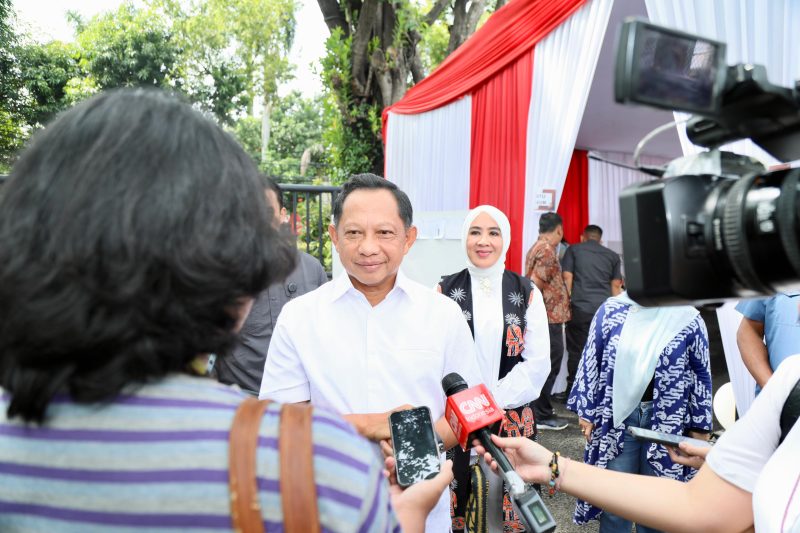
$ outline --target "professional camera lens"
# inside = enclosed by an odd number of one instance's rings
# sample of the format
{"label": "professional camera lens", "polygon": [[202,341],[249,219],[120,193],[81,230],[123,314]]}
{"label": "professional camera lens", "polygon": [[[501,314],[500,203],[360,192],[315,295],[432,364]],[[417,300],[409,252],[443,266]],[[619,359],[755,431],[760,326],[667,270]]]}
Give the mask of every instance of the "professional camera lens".
{"label": "professional camera lens", "polygon": [[712,219],[715,226],[720,226],[721,232],[713,238],[715,251],[718,260],[723,258],[742,286],[759,292],[768,293],[796,288],[800,273],[800,247],[798,243],[798,233],[800,221],[798,214],[798,186],[800,178],[800,169],[788,169],[761,175],[751,175],[722,185]]}

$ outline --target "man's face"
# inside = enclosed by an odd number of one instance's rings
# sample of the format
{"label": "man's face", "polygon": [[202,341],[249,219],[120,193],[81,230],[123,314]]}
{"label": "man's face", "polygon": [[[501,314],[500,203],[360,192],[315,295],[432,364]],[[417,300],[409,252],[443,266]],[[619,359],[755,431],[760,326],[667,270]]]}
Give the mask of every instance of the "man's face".
{"label": "man's face", "polygon": [[394,284],[395,277],[403,258],[416,239],[416,227],[406,229],[400,216],[397,201],[390,191],[383,189],[360,189],[349,194],[344,203],[338,226],[329,225],[329,233],[343,265],[357,290],[362,290],[367,287],[390,290]]}
{"label": "man's face", "polygon": [[553,232],[552,237],[550,244],[555,247],[560,243],[563,238],[564,233],[563,230],[563,226],[559,224]]}
{"label": "man's face", "polygon": [[273,211],[274,217],[273,226],[278,227],[286,221],[286,208],[281,208],[276,193],[270,189],[265,189],[265,195],[267,203]]}

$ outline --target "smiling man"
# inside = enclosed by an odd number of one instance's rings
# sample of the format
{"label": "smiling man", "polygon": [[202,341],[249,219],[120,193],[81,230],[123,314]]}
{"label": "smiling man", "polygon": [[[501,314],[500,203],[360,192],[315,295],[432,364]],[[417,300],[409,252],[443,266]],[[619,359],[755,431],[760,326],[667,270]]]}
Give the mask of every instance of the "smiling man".
{"label": "smiling man", "polygon": [[[408,197],[391,182],[369,173],[351,177],[333,205],[334,222],[329,231],[345,271],[331,282],[288,303],[279,317],[269,349],[259,396],[285,402],[310,402],[340,412],[364,436],[376,442],[389,438],[388,416],[391,411],[410,406],[429,406],[438,431],[447,448],[455,444],[455,439],[443,417],[445,398],[440,384],[442,377],[451,372],[459,372],[471,385],[480,382],[471,333],[457,304],[434,291],[405,277],[399,269],[403,259],[416,240],[417,230],[412,224],[412,208]],[[449,499],[446,492],[429,517],[426,530],[435,532],[450,531]]]}

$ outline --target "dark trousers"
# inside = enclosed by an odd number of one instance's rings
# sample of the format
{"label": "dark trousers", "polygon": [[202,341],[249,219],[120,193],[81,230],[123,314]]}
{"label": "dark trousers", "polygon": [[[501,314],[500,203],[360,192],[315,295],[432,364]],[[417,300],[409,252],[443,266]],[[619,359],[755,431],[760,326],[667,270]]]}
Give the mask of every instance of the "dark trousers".
{"label": "dark trousers", "polygon": [[551,369],[544,383],[539,398],[533,403],[537,421],[554,416],[554,411],[551,400],[552,388],[560,370],[562,362],[564,349],[563,338],[563,323],[549,324],[550,350],[550,357]]}
{"label": "dark trousers", "polygon": [[583,350],[586,344],[592,319],[594,314],[583,312],[574,308],[572,310],[572,319],[566,323],[566,343],[568,355],[567,368],[568,371],[566,392],[568,397],[571,392]]}

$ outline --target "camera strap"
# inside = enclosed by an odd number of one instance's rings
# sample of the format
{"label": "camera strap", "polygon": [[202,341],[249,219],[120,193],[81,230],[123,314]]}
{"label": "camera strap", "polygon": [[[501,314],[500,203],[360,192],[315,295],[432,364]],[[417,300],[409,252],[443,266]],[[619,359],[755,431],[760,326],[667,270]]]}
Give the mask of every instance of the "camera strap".
{"label": "camera strap", "polygon": [[781,434],[779,443],[782,443],[800,416],[800,381],[799,379],[788,396],[781,411],[780,422]]}

